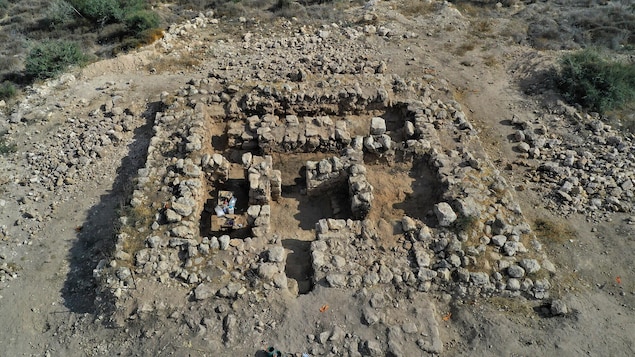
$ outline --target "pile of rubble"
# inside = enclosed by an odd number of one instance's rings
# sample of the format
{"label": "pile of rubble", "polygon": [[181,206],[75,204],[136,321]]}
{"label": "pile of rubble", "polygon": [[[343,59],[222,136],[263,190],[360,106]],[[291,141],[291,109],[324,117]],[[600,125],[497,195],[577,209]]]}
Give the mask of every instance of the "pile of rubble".
{"label": "pile of rubble", "polygon": [[[597,118],[588,115],[582,116],[572,108],[560,103],[554,112],[535,122],[514,118],[511,123],[517,129],[514,134],[520,157],[526,160],[520,164],[534,169],[526,172],[527,184],[533,186],[538,182],[543,192],[556,200],[551,203],[552,208],[567,214],[579,212],[595,218],[601,215],[603,210],[623,212],[632,212],[635,193],[635,142],[632,135],[621,133]],[[565,124],[570,132],[573,125],[575,134],[568,134],[565,138],[557,132]],[[554,123],[549,128],[545,124],[548,120]]]}

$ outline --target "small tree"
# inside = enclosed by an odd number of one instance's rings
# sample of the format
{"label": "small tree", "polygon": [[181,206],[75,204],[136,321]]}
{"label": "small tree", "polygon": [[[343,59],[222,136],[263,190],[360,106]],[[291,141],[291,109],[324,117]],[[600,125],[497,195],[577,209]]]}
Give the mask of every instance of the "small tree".
{"label": "small tree", "polygon": [[78,44],[68,41],[52,41],[39,44],[32,48],[25,61],[25,72],[28,77],[39,79],[43,79],[53,77],[65,71],[69,66],[83,64],[88,59],[82,52]]}

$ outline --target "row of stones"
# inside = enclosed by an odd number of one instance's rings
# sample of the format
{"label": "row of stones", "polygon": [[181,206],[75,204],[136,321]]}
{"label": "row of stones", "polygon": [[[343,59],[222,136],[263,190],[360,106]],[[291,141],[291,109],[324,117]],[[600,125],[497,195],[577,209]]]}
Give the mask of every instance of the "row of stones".
{"label": "row of stones", "polygon": [[340,120],[334,122],[329,116],[307,117],[301,119],[294,115],[286,115],[283,121],[276,115],[265,115],[261,117],[255,116],[248,117],[246,121],[235,121],[229,123],[227,133],[230,147],[251,150],[258,148],[265,152],[307,152],[322,151],[335,152],[349,145],[351,141],[351,136],[347,129],[346,121]]}

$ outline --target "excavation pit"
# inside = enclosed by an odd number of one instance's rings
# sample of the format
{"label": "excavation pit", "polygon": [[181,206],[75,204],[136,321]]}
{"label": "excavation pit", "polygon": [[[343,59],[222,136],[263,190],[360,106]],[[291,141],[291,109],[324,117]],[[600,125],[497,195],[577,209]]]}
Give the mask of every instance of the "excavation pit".
{"label": "excavation pit", "polygon": [[[216,185],[210,196],[205,202],[204,208],[201,214],[200,229],[202,236],[219,236],[227,234],[232,238],[245,238],[251,236],[251,229],[246,223],[246,219],[238,217],[244,217],[249,206],[249,192],[248,182],[243,179],[231,179],[227,181]],[[216,208],[219,204],[219,198],[230,193],[237,200],[230,215],[219,217],[215,211]],[[230,217],[236,221],[236,226],[231,228],[221,229],[221,226],[226,217]]]}

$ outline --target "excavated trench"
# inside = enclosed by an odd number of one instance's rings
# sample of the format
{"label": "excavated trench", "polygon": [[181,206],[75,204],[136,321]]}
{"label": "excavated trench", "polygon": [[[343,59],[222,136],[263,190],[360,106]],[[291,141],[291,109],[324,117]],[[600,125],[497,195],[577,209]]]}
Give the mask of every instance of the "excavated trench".
{"label": "excavated trench", "polygon": [[[242,155],[247,152],[256,155],[268,154],[272,156],[274,169],[281,171],[282,193],[278,200],[270,202],[271,211],[270,236],[281,239],[282,245],[289,251],[285,272],[288,278],[297,280],[300,295],[313,290],[313,272],[311,254],[311,242],[316,239],[315,224],[323,218],[347,219],[352,217],[348,187],[345,182],[320,195],[314,196],[307,195],[306,170],[307,161],[318,161],[335,156],[340,156],[340,152],[324,149],[313,152],[300,152],[296,149],[291,152],[278,149],[264,151],[261,147],[244,148],[232,146],[228,136],[229,124],[221,123],[215,125],[211,137],[212,152],[220,153],[235,166],[240,166]],[[369,183],[375,187],[373,208],[368,218],[375,221],[382,219],[397,222],[405,215],[427,222],[433,205],[439,201],[442,191],[435,174],[424,158],[406,159],[401,155],[387,158],[371,154],[364,157]],[[385,108],[370,113],[331,117],[332,121],[345,120],[351,137],[369,135],[371,117],[379,116],[385,119],[387,132],[393,142],[401,144],[404,140],[403,127],[406,120],[402,106]],[[207,182],[211,189],[206,200],[201,217],[200,232],[202,237],[228,233],[212,231],[210,223],[219,190],[234,192],[238,201],[236,212],[243,213],[248,209],[249,183],[242,174],[223,182]],[[230,238],[244,238],[250,236],[252,230],[246,228],[229,232]]]}

